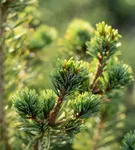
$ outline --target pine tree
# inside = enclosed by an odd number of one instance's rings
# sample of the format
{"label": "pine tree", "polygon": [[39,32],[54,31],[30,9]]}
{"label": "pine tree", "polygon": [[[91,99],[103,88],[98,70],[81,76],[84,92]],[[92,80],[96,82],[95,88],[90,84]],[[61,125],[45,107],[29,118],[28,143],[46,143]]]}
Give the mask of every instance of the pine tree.
{"label": "pine tree", "polygon": [[[40,94],[33,90],[26,88],[22,90],[15,95],[13,99],[14,106],[16,111],[19,115],[21,119],[20,123],[19,128],[24,131],[26,142],[26,149],[49,149],[56,145],[61,145],[67,142],[71,142],[75,135],[80,132],[84,125],[85,121],[98,111],[101,104],[101,113],[95,115],[94,121],[97,131],[93,135],[93,144],[91,148],[95,150],[101,148],[100,141],[101,141],[100,132],[102,129],[106,129],[104,125],[107,123],[106,120],[113,111],[114,115],[119,108],[113,109],[114,105],[112,107],[106,104],[107,100],[106,101],[107,94],[111,93],[118,89],[122,89],[133,80],[132,70],[129,66],[124,64],[118,60],[117,56],[119,52],[118,48],[120,45],[119,39],[121,38],[117,30],[114,29],[103,22],[97,24],[97,28],[94,33],[90,41],[91,42],[87,42],[88,52],[90,55],[91,59],[90,67],[87,67],[89,63],[85,63],[81,61],[77,61],[77,62],[72,59],[61,61],[63,60],[58,60],[57,64],[55,68],[52,73],[51,79],[54,86],[54,91],[48,90],[41,92]],[[97,70],[94,68],[96,65],[93,64],[97,64]],[[94,127],[90,129],[94,132]],[[100,119],[99,123],[95,121]],[[107,110],[109,106],[111,109]]]}
{"label": "pine tree", "polygon": [[[91,83],[90,88],[94,94],[98,94],[102,95],[103,99],[103,103],[100,114],[92,120],[91,118],[86,124],[87,128],[77,137],[73,146],[76,149],[84,149],[83,145],[85,144],[87,149],[97,149],[101,148],[107,149],[112,146],[120,147],[117,143],[121,135],[120,134],[124,126],[124,120],[125,116],[123,106],[121,101],[123,93],[124,86],[128,84],[126,81],[126,73],[132,74],[131,68],[119,61],[117,57],[120,53],[118,49],[121,44],[119,40],[121,37],[118,32],[118,30],[116,30],[104,23],[104,22],[97,24],[95,32],[91,31],[91,37],[89,37],[90,43],[87,38],[84,42],[86,49],[88,46],[88,51],[82,55],[80,51],[80,57],[78,57],[78,53],[76,53],[76,49],[70,48],[74,46],[72,39],[70,43],[66,37],[72,37],[72,35],[76,35],[73,41],[77,41],[77,39],[82,39],[81,35],[75,33],[83,32],[83,29],[79,27],[76,30],[76,25],[73,20],[72,24],[71,22],[72,27],[69,25],[62,41],[62,44],[67,50],[72,51],[73,54],[77,56],[77,59],[82,59],[88,62],[90,67],[91,75],[90,73]],[[132,79],[132,75],[127,75],[130,83]],[[82,21],[83,25],[81,26],[86,26],[86,22]],[[81,139],[84,134],[87,138]],[[122,85],[119,81],[121,75]],[[88,26],[85,30],[89,30]],[[78,42],[78,46],[82,43]],[[91,55],[86,55],[87,52]],[[114,131],[118,134],[113,134]],[[82,48],[79,49],[83,52]],[[119,74],[118,76],[115,74]],[[123,70],[130,70],[126,71]],[[97,65],[97,70],[96,68]]]}
{"label": "pine tree", "polygon": [[32,145],[38,149],[42,149],[44,148],[49,150],[51,141],[51,145],[56,144],[61,145],[67,142],[71,142],[73,136],[80,131],[84,122],[84,119],[89,117],[93,114],[99,110],[100,102],[100,97],[93,94],[89,92],[83,92],[82,94],[78,94],[83,90],[83,84],[87,82],[88,84],[89,76],[87,68],[83,62],[76,62],[71,59],[70,60],[58,61],[57,65],[54,70],[52,74],[52,80],[54,87],[54,91],[50,90],[44,91],[40,93],[42,94],[38,94],[33,90],[27,88],[19,92],[13,99],[14,106],[17,112],[22,118],[22,122],[20,128],[25,131],[27,130],[27,136],[29,136],[29,140],[28,140],[26,149],[31,149]]}

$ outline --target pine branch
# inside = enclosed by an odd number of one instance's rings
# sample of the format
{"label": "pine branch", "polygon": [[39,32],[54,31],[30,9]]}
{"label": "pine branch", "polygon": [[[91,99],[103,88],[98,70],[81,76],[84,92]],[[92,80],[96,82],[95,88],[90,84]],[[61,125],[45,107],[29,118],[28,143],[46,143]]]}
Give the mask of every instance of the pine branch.
{"label": "pine branch", "polygon": [[119,45],[118,41],[121,36],[119,35],[117,30],[112,29],[112,27],[105,24],[105,22],[103,22],[96,25],[97,29],[96,29],[94,37],[89,41],[91,42],[87,42],[88,49],[88,53],[94,58],[97,58],[98,60],[98,65],[97,70],[95,74],[95,76],[90,86],[91,91],[93,92],[98,89],[97,84],[98,84],[97,81],[101,76],[103,71],[105,71],[106,67],[108,62],[112,56],[112,55],[116,54],[118,48],[120,44]]}
{"label": "pine branch", "polygon": [[[118,88],[122,88],[128,84],[132,81],[133,81],[133,75],[130,67],[125,65],[126,64],[118,64],[118,59],[115,58],[118,54],[118,48],[121,44],[119,42],[120,37],[121,39],[121,35],[119,35],[118,30],[113,29],[111,26],[109,26],[103,22],[99,23],[96,27],[97,27],[93,37],[91,38],[90,42],[87,42],[88,50],[88,52],[92,58],[98,60],[98,66],[92,82],[91,81],[90,90],[93,94],[98,94],[102,95],[102,102],[104,99],[105,95],[109,94],[109,92],[114,90],[118,90]],[[95,128],[95,126],[90,130],[94,130],[98,129],[96,135],[93,135],[92,139],[89,139],[93,141],[91,144],[92,144],[91,148],[95,150],[105,145],[103,144],[108,144],[109,142],[113,142],[111,140],[107,143],[101,142],[103,141],[101,132],[102,134],[106,128],[107,120],[109,116],[109,111],[106,107],[106,109],[101,110],[101,114],[105,112],[106,116],[106,118],[104,115],[99,118],[101,122],[99,123],[97,128]],[[113,103],[113,98],[110,102],[108,103]],[[112,107],[116,107],[113,104]],[[112,112],[115,114],[116,116],[116,112]],[[100,146],[99,142],[100,143],[102,144]],[[115,125],[114,123],[114,127],[115,129]],[[108,99],[107,101],[104,102],[108,102]]]}
{"label": "pine branch", "polygon": [[101,75],[103,71],[102,68],[102,57],[99,53],[98,59],[99,61],[96,73],[92,83],[90,87],[90,88],[92,91],[92,93],[94,93],[96,85],[95,86],[96,82]]}
{"label": "pine branch", "polygon": [[[55,124],[55,121],[62,104],[63,100],[66,95],[70,95],[72,93],[76,90],[77,90],[76,88],[80,89],[82,83],[86,80],[88,80],[88,73],[86,69],[84,69],[81,63],[82,62],[78,62],[78,64],[74,64],[76,63],[71,59],[68,61],[64,61],[64,65],[60,63],[57,67],[57,71],[55,68],[54,72],[53,77],[52,75],[54,81],[53,82],[56,89],[56,93],[58,96],[57,104],[56,105],[53,111],[49,116],[49,124],[54,126],[58,123]],[[59,88],[59,92],[58,90]]]}
{"label": "pine branch", "polygon": [[131,131],[125,135],[122,143],[123,144],[121,148],[123,149],[121,150],[134,150],[135,148],[135,131],[131,132],[133,131]]}
{"label": "pine branch", "polygon": [[[82,86],[84,82],[88,81],[89,77],[87,67],[81,62],[76,62],[71,59],[69,60],[59,61],[56,67],[53,72],[52,77],[56,95],[50,90],[45,91],[41,92],[40,97],[34,90],[30,90],[26,88],[15,95],[13,99],[13,103],[16,111],[24,121],[21,125],[24,131],[29,131],[30,133],[39,134],[40,132],[45,133],[50,128],[49,134],[52,139],[52,143],[56,143],[55,139],[62,135],[62,139],[67,142],[71,140],[69,137],[74,137],[74,135],[81,131],[84,123],[84,119],[90,117],[99,110],[100,102],[100,97],[89,93],[80,94],[80,90],[82,90]],[[73,94],[77,96],[75,100],[70,100]],[[66,101],[67,101],[67,108],[62,107]],[[71,108],[71,111],[67,110]],[[66,117],[66,112],[68,113]]]}
{"label": "pine branch", "polygon": [[[107,94],[112,90],[123,87],[129,83],[133,80],[132,69],[124,64],[118,63],[113,59],[117,56],[118,48],[120,46],[119,39],[121,37],[116,30],[102,22],[102,23],[97,24],[97,28],[93,37],[88,45],[90,55],[98,60],[98,66],[91,85],[89,85],[89,72],[86,64],[81,61],[76,62],[72,59],[62,61],[58,60],[55,68],[52,73],[52,81],[54,88],[55,94],[53,91],[49,90],[40,94],[36,94],[35,90],[24,89],[18,94],[16,94],[13,101],[16,111],[24,121],[21,125],[24,131],[28,131],[31,135],[33,134],[36,135],[42,132],[46,138],[49,136],[49,142],[51,141],[51,144],[62,144],[68,142],[78,133],[82,130],[85,120],[89,118],[98,111],[100,110],[101,99],[104,100],[105,94]],[[100,136],[102,130],[108,129],[111,125],[105,126],[109,117],[111,113],[116,115],[116,112],[119,111],[119,108],[113,106],[117,104],[112,105],[113,108],[106,103],[106,107],[104,105],[101,111],[101,118],[96,117],[102,121],[98,124],[97,133],[92,137],[95,142],[93,148],[95,150],[104,144]],[[114,118],[113,126],[116,123]],[[44,140],[42,136],[40,141]],[[111,107],[108,111],[107,107]],[[38,144],[43,148],[42,144]],[[82,33],[78,35],[81,37]],[[100,93],[102,97],[98,96]],[[47,132],[49,129],[49,135]],[[32,136],[29,138],[32,139]]]}
{"label": "pine branch", "polygon": [[47,123],[51,126],[57,126],[58,124],[56,121],[57,116],[61,107],[64,96],[64,94],[63,96],[61,92],[59,95],[60,95],[58,98],[57,103],[53,111],[53,113],[52,111],[49,115],[48,122],[50,123]]}

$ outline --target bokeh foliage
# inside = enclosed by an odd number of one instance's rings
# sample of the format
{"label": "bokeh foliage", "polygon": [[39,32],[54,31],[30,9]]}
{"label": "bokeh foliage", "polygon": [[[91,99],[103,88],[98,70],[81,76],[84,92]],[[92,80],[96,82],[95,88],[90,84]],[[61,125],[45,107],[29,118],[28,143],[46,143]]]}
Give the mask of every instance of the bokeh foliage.
{"label": "bokeh foliage", "polygon": [[[30,7],[27,8],[22,12],[19,11],[24,9],[22,3],[24,2],[25,4],[31,2],[26,0],[22,1],[16,0],[17,4],[21,1],[21,9],[16,7],[13,5],[11,6],[15,8],[15,11],[12,10],[10,14],[7,22],[8,26],[6,26],[7,33],[7,37],[9,37],[6,42],[8,47],[7,48],[8,54],[5,63],[7,67],[6,73],[6,87],[5,96],[7,100],[6,105],[6,109],[8,113],[7,119],[11,127],[9,130],[10,135],[13,134],[12,126],[11,122],[13,122],[12,116],[15,114],[9,110],[11,106],[11,98],[13,94],[16,89],[21,88],[25,85],[31,88],[36,88],[38,92],[40,89],[47,88],[52,88],[52,85],[50,81],[50,74],[52,67],[56,62],[57,51],[58,47],[56,45],[55,41],[39,50],[33,51],[27,47],[29,43],[29,39],[33,38],[33,35],[37,34],[36,32],[41,25],[53,26],[56,27],[60,36],[63,37],[66,29],[71,20],[75,18],[79,18],[88,22],[93,25],[98,22],[104,20],[108,23],[119,29],[120,33],[122,33],[123,37],[121,40],[123,46],[120,48],[122,52],[120,59],[124,60],[124,62],[131,65],[134,71],[135,70],[134,59],[134,36],[135,38],[134,25],[135,16],[134,9],[134,0],[117,0],[119,1],[103,0],[98,1],[90,0],[71,0],[67,1],[59,0],[56,2],[52,0],[39,0],[39,8],[37,9]],[[124,111],[124,117],[126,114],[125,126],[121,132],[120,131],[121,137],[117,140],[120,141],[123,134],[131,129],[134,129],[134,104],[135,106],[134,97],[135,97],[133,93],[134,89],[133,85],[130,85],[126,95],[124,99],[123,104],[119,104],[117,100],[122,99],[122,95],[119,99],[119,92],[116,96],[116,100],[112,101],[116,104],[113,104]],[[14,149],[19,149],[21,144],[14,137],[10,139],[12,145],[15,143]],[[75,55],[72,51],[70,51],[77,59],[83,58],[85,57]],[[110,112],[115,109],[107,102],[107,108],[111,107]],[[92,64],[97,64],[97,60],[93,60]],[[2,3],[5,3],[9,0],[3,0]],[[16,133],[18,139],[20,136],[20,134]],[[94,67],[89,68],[94,72]],[[105,80],[108,80],[106,72],[105,76],[106,76]],[[107,85],[102,85],[100,86],[105,88]],[[22,22],[24,26],[19,26]],[[26,38],[27,34],[28,32],[28,39]],[[85,58],[88,62],[88,57]],[[100,79],[101,84],[103,79]],[[66,55],[65,58],[70,57]],[[10,39],[12,37],[13,41]],[[128,67],[129,71],[131,69]],[[92,73],[90,76],[92,77]]]}

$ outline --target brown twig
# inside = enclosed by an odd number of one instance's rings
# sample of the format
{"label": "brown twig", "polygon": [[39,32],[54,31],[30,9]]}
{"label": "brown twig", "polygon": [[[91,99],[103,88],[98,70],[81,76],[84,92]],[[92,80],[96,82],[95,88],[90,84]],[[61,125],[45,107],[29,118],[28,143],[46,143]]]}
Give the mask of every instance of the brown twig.
{"label": "brown twig", "polygon": [[107,92],[110,92],[111,90],[112,89],[108,86],[105,91],[100,90],[102,89],[97,89],[93,90],[93,94],[103,94]]}
{"label": "brown twig", "polygon": [[95,85],[97,80],[101,75],[103,70],[102,69],[102,59],[103,59],[100,53],[98,55],[98,59],[99,61],[96,73],[93,81],[91,85],[90,84],[90,89],[91,89],[93,93],[96,87],[96,85]]}
{"label": "brown twig", "polygon": [[61,106],[63,99],[63,95],[61,93],[63,92],[61,92],[59,97],[58,98],[57,103],[53,111],[49,114],[48,123],[50,126],[56,126],[60,123],[56,123],[56,119],[58,114],[61,107]]}

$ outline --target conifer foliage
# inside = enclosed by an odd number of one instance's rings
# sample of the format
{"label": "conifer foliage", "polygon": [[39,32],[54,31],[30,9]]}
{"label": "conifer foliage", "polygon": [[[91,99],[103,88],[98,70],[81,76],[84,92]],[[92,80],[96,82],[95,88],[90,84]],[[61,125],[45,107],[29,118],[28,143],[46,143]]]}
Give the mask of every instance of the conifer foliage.
{"label": "conifer foliage", "polygon": [[82,59],[86,58],[87,55],[86,54],[87,49],[86,42],[90,40],[93,34],[94,30],[94,28],[87,22],[83,20],[79,19],[74,19],[69,25],[64,36],[64,38],[59,40],[59,46],[60,44],[63,48],[64,46],[64,53],[67,53],[68,56],[73,57],[73,56],[77,59]]}
{"label": "conifer foliage", "polygon": [[[115,95],[115,91],[122,89],[131,82],[133,81],[133,75],[131,67],[118,60],[119,49],[118,49],[121,44],[119,41],[121,37],[117,30],[108,25],[103,22],[97,24],[95,30],[88,22],[76,19],[69,26],[63,40],[60,40],[60,44],[66,48],[66,52],[70,52],[70,56],[74,55],[75,59],[71,58],[68,60],[58,60],[54,69],[51,75],[51,79],[55,90],[50,89],[41,91],[39,93],[32,89],[25,88],[16,93],[13,99],[13,105],[19,117],[16,127],[18,128],[20,133],[18,137],[22,140],[23,144],[18,146],[16,149],[36,150],[51,149],[56,145],[60,146],[72,141],[77,133],[81,132],[89,118],[94,122],[91,126],[91,139],[90,148],[96,150],[105,148],[105,146],[115,141],[111,136],[115,136],[113,131],[116,131],[117,125],[120,121],[119,120],[118,112],[121,108],[114,106],[120,101],[112,99],[112,105],[109,105],[105,99],[111,93]],[[34,62],[30,59],[34,53],[36,54],[57,39],[57,33],[55,29],[45,25],[39,26],[39,22],[34,25],[34,19],[29,19],[28,15],[30,11],[25,8],[31,5],[35,5],[36,0],[1,0],[0,3],[0,80],[0,149],[5,150],[15,149],[16,145],[11,146],[15,141],[14,133],[8,133],[7,128],[11,126],[9,123],[12,117],[7,118],[7,114],[10,114],[11,102],[8,104],[10,95],[6,96],[6,92],[11,94],[15,89],[23,86],[24,75],[26,75],[27,69],[26,65],[30,65]],[[122,149],[125,150],[135,149],[135,133],[130,132],[125,135],[123,142]],[[77,61],[81,59],[87,60],[87,63],[83,61]],[[33,33],[33,37],[31,39],[31,33]],[[28,31],[31,27],[32,32]],[[82,139],[78,142],[81,143]],[[13,73],[13,76],[9,74]],[[97,123],[96,120],[100,120]],[[31,11],[35,13],[32,9]]]}
{"label": "conifer foliage", "polygon": [[[106,94],[113,90],[123,87],[133,81],[132,69],[118,60],[117,56],[119,52],[118,48],[120,45],[119,38],[121,38],[117,30],[114,29],[103,22],[102,23],[97,24],[97,28],[89,42],[86,41],[88,49],[89,57],[92,62],[96,60],[97,65],[97,69],[92,70],[92,66],[88,67],[88,63],[84,63],[83,61],[74,61],[73,58],[66,60],[58,60],[55,68],[52,72],[51,78],[54,86],[54,91],[50,90],[42,91],[41,93],[37,93],[33,90],[26,88],[16,94],[13,98],[13,102],[15,109],[18,114],[22,119],[20,126],[21,130],[28,131],[24,133],[29,137],[26,143],[26,149],[32,149],[32,147],[36,147],[38,149],[49,149],[56,145],[60,145],[59,146],[68,142],[72,142],[73,137],[83,129],[84,124],[85,120],[89,118],[99,110],[102,102],[102,105]],[[109,111],[105,106],[101,110],[101,114],[96,116],[101,119],[101,122],[105,122],[105,118],[108,118]],[[96,131],[98,135],[94,135],[94,139],[92,149],[98,149],[100,142],[99,131]],[[94,64],[90,62],[90,65]],[[92,71],[96,70],[96,72]]]}
{"label": "conifer foliage", "polygon": [[[104,22],[101,22],[96,25],[95,31],[91,31],[91,35],[88,42],[85,38],[86,41],[84,42],[87,49],[86,53],[84,53],[82,48],[82,53],[78,53],[82,56],[74,58],[78,59],[82,59],[87,62],[89,66],[90,76],[90,82],[89,89],[93,94],[102,96],[101,101],[102,101],[102,105],[100,113],[95,116],[94,118],[87,121],[86,126],[89,124],[89,126],[84,130],[80,136],[78,135],[73,146],[74,148],[79,150],[82,149],[84,144],[87,145],[86,149],[109,149],[115,145],[117,149],[119,147],[118,142],[120,137],[119,132],[123,129],[124,123],[123,121],[125,116],[123,112],[121,98],[124,92],[123,92],[126,85],[127,85],[133,81],[133,75],[131,67],[125,64],[118,59],[118,55],[120,54],[119,48],[121,45],[120,40],[122,36],[119,34],[117,29],[113,29],[112,27],[108,25]],[[70,42],[69,47],[66,43],[66,36],[71,37],[76,33],[75,25],[73,20],[72,26],[73,26],[71,31],[75,33],[70,34],[66,32],[64,38],[65,42],[63,43],[65,47],[73,52],[76,57],[78,54],[75,49],[71,49],[70,47],[73,47],[74,43]],[[78,38],[81,39],[77,33],[75,38],[74,36],[74,40],[75,42]],[[83,31],[83,29],[78,27],[79,32]],[[85,134],[87,138],[83,140],[82,138]],[[86,22],[82,22],[83,26],[85,26]],[[70,25],[67,30],[71,30]],[[114,131],[118,133],[119,134],[113,134]],[[70,40],[67,40],[67,44],[68,42]]]}
{"label": "conifer foliage", "polygon": [[[30,149],[33,144],[38,144],[38,147],[46,147],[46,149],[50,147],[48,144],[59,144],[63,144],[67,142],[71,141],[72,137],[81,130],[84,123],[84,119],[89,117],[99,110],[100,106],[100,96],[94,95],[90,92],[85,92],[80,95],[80,87],[82,90],[82,83],[89,79],[89,75],[88,71],[83,62],[76,62],[71,59],[70,60],[58,61],[57,67],[54,70],[52,74],[52,79],[55,93],[51,90],[44,91],[38,94],[33,90],[26,88],[15,95],[13,99],[13,103],[17,113],[23,118],[23,122],[20,126],[22,130],[26,130],[30,137],[32,141],[34,137],[39,137],[34,141],[29,143],[27,149]],[[45,141],[42,140],[45,135]],[[44,142],[49,140],[51,142]]]}
{"label": "conifer foliage", "polygon": [[135,131],[131,132],[130,132],[125,135],[123,141],[122,150],[134,150],[135,148]]}

